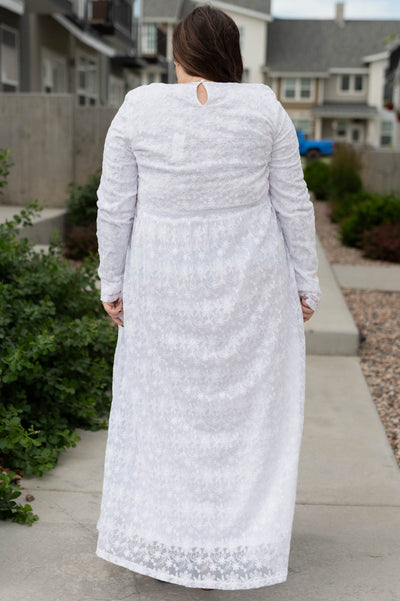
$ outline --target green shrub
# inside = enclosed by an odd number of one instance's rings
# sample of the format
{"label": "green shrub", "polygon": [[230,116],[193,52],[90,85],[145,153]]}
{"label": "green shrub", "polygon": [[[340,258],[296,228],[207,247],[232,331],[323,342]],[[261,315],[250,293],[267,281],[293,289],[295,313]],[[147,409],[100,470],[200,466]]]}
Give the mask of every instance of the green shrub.
{"label": "green shrub", "polygon": [[19,475],[10,470],[6,469],[7,470],[0,470],[0,520],[5,520],[10,519],[14,522],[23,523],[30,525],[39,519],[37,515],[33,513],[31,505],[27,504],[23,506],[15,501],[21,494],[18,484]]}
{"label": "green shrub", "polygon": [[[110,405],[110,388],[113,356],[116,339],[116,330],[105,316],[95,284],[97,266],[93,260],[88,260],[78,269],[62,256],[60,249],[52,244],[48,255],[35,252],[26,239],[17,239],[17,227],[30,225],[32,217],[38,212],[37,203],[32,203],[12,220],[0,225],[0,396],[3,402],[0,417],[0,464],[5,468],[22,471],[26,475],[41,475],[56,465],[58,455],[68,447],[75,446],[79,436],[73,431],[78,427],[94,430],[107,427],[106,418]],[[0,499],[3,504],[5,497],[3,493]]]}
{"label": "green shrub", "polygon": [[400,219],[393,223],[389,222],[378,225],[363,233],[362,242],[361,243],[365,256],[369,258],[374,259],[400,263]]}
{"label": "green shrub", "polygon": [[395,223],[400,217],[400,198],[392,196],[384,196],[373,195],[372,197],[355,207],[349,216],[341,222],[340,230],[341,240],[345,245],[352,246],[361,247],[364,232],[371,229],[375,226],[388,222]]}
{"label": "green shrub", "polygon": [[97,213],[97,197],[96,193],[100,183],[101,170],[98,170],[89,177],[87,183],[82,185],[73,182],[68,185],[69,196],[67,200],[67,206],[68,210],[67,219],[68,223],[79,225],[86,225],[95,221]]}
{"label": "green shrub", "polygon": [[346,218],[361,204],[368,200],[370,200],[378,197],[378,195],[371,194],[365,191],[360,191],[360,192],[349,194],[350,193],[345,194],[342,198],[332,202],[332,206],[333,208],[330,216],[333,221],[338,223],[342,221]]}
{"label": "green shrub", "polygon": [[72,183],[68,185],[69,195],[67,202],[68,209],[66,221],[65,252],[65,256],[71,259],[79,260],[91,255],[97,253],[96,220],[97,212],[97,190],[100,184],[101,170],[98,170],[90,176],[87,183],[83,185]]}
{"label": "green shrub", "polygon": [[353,194],[362,191],[362,182],[360,176],[360,163],[354,148],[349,145],[343,144],[335,144],[335,148],[331,162],[331,175],[332,181],[331,200],[341,200],[347,194]]}
{"label": "green shrub", "polygon": [[308,189],[312,191],[318,200],[325,200],[329,198],[332,184],[331,175],[331,169],[328,164],[320,160],[316,160],[307,164],[304,170],[304,177],[308,187]]}
{"label": "green shrub", "polygon": [[7,184],[7,180],[9,173],[10,168],[13,164],[10,151],[7,149],[0,148],[0,197],[3,193],[3,189]]}

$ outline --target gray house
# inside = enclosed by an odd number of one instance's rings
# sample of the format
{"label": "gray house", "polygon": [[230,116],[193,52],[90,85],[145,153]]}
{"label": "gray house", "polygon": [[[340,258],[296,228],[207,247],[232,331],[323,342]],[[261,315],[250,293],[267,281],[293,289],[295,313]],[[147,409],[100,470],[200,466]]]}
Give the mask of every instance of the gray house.
{"label": "gray house", "polygon": [[127,90],[132,87],[134,75],[145,64],[137,56],[137,21],[134,17],[132,0],[0,0],[0,92],[73,93],[79,106],[112,105],[119,106]]}
{"label": "gray house", "polygon": [[357,144],[368,144],[375,147],[396,145],[394,130],[395,126],[393,114],[384,108],[384,93],[385,71],[389,55],[388,48],[391,39],[400,33],[400,21],[374,21],[344,20],[343,2],[336,5],[336,18],[332,20],[286,20],[276,19],[269,25],[268,38],[266,80],[272,87],[298,127],[310,136],[344,140]]}

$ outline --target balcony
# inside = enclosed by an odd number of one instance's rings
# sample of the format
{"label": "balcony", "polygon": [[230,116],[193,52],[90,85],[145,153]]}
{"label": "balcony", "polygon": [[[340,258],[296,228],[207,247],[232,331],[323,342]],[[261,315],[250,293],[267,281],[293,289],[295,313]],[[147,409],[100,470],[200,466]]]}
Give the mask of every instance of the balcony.
{"label": "balcony", "polygon": [[124,41],[133,41],[132,32],[132,7],[130,3],[125,0],[90,0],[88,6],[88,23],[100,33],[105,36],[114,36],[118,37]]}

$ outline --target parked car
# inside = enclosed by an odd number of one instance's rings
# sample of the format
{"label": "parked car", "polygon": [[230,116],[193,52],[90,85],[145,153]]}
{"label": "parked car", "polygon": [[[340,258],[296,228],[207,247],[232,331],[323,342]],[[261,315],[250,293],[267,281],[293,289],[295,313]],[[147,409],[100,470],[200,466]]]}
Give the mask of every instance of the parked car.
{"label": "parked car", "polygon": [[333,154],[334,148],[334,140],[309,140],[301,130],[297,130],[297,133],[299,144],[300,155],[305,157],[310,160],[314,160],[318,159],[323,156],[329,156]]}

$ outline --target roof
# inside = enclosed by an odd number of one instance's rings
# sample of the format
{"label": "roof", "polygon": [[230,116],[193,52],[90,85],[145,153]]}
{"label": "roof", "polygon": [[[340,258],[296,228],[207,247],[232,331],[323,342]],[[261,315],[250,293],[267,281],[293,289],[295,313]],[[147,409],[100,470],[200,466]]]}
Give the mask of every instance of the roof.
{"label": "roof", "polygon": [[[247,9],[267,14],[269,15],[271,10],[271,0],[226,0],[227,4],[229,4],[241,7]],[[225,0],[221,0],[221,1],[225,1]]]}
{"label": "roof", "polygon": [[143,10],[143,19],[159,19],[161,23],[162,19],[174,19],[179,20],[182,0],[145,0],[142,2]]}
{"label": "roof", "polygon": [[271,71],[280,72],[326,72],[331,68],[353,68],[364,67],[363,57],[385,51],[384,41],[393,34],[400,34],[400,21],[396,20],[389,21],[383,20],[372,21],[346,20],[342,26],[334,20],[315,20],[275,19],[269,24],[268,33],[267,66]]}
{"label": "roof", "polygon": [[[195,0],[143,0],[143,18],[153,20],[178,20],[190,12],[196,5]],[[227,4],[227,10],[232,5],[246,9],[270,15],[271,0],[225,0],[219,0],[218,5],[221,3]],[[212,5],[212,0],[209,1]]]}
{"label": "roof", "polygon": [[364,103],[351,103],[327,102],[321,105],[317,105],[313,107],[313,112],[316,116],[332,118],[366,118],[375,116],[377,113],[377,108]]}

